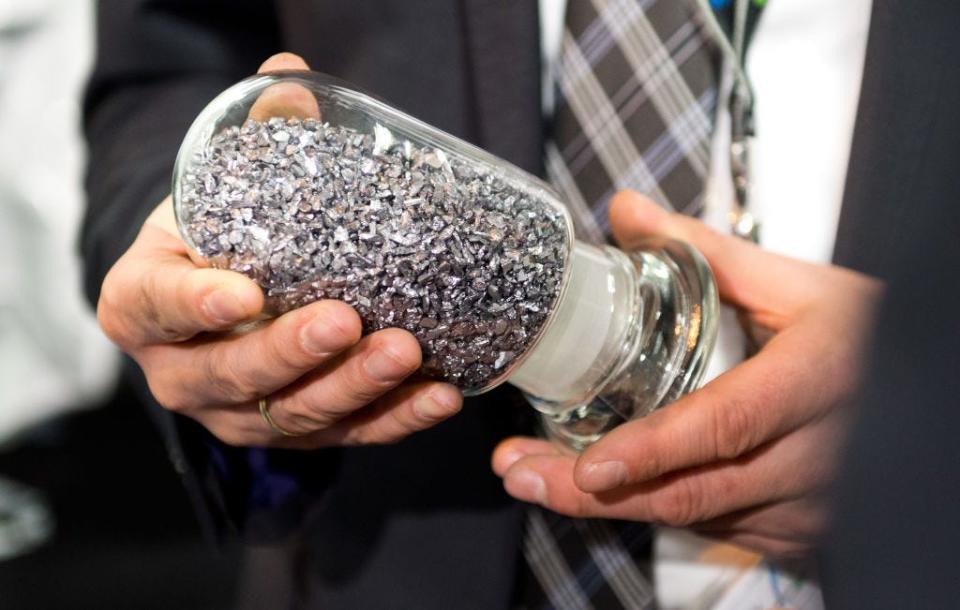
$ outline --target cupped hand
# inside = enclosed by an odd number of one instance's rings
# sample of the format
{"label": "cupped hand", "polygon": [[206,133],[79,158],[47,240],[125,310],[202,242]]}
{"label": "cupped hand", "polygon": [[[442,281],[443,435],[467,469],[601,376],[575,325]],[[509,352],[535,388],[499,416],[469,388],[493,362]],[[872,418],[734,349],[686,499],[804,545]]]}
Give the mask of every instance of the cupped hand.
{"label": "cupped hand", "polygon": [[531,438],[508,438],[493,452],[493,467],[512,496],[570,516],[640,520],[687,527],[764,552],[783,555],[806,552],[828,519],[822,494],[832,478],[850,415],[850,402],[859,380],[863,347],[881,285],[873,279],[838,267],[810,264],[769,253],[741,239],[717,233],[693,218],[667,213],[639,194],[624,192],[615,197],[609,213],[615,236],[626,250],[646,236],[662,235],[686,241],[700,250],[712,266],[722,300],[738,308],[753,335],[767,339],[758,353],[698,390],[647,417],[622,424],[578,456],[569,455],[545,441]]}
{"label": "cupped hand", "polygon": [[[340,301],[319,301],[271,320],[262,320],[263,295],[257,284],[239,273],[208,268],[194,259],[177,231],[170,197],[159,205],[144,224],[136,240],[105,277],[97,310],[98,319],[106,334],[142,367],[153,395],[163,407],[196,419],[221,440],[235,446],[278,446],[303,449],[335,445],[389,443],[433,425],[459,411],[463,398],[454,386],[436,381],[404,381],[419,368],[422,356],[414,335],[399,329],[386,329],[361,338],[361,322],[355,310]],[[314,98],[301,88],[284,84],[268,88],[251,110],[260,118],[319,115]],[[308,69],[302,58],[282,53],[264,63],[260,72]],[[260,398],[267,398],[271,417],[279,428],[299,436],[287,436],[270,427],[258,411]]]}

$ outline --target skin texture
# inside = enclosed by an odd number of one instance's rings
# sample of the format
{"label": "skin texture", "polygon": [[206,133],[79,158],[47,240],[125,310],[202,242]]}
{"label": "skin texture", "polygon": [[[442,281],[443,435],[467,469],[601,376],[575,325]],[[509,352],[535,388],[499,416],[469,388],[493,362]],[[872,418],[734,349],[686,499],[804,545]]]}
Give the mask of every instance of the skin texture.
{"label": "skin texture", "polygon": [[641,520],[691,528],[715,537],[775,555],[803,554],[824,526],[827,518],[821,497],[833,478],[836,460],[851,414],[848,407],[858,384],[863,343],[881,287],[876,281],[843,268],[805,263],[766,252],[746,241],[714,232],[695,219],[667,213],[638,193],[622,192],[612,200],[610,215],[615,237],[626,250],[643,236],[664,235],[689,242],[704,254],[715,273],[722,300],[738,308],[753,337],[764,338],[761,351],[692,394],[647,417],[621,425],[578,456],[566,454],[543,440],[518,437],[505,440],[495,451],[491,463],[510,495],[570,516]]}
{"label": "skin texture", "polygon": [[[118,346],[133,357],[145,372],[151,391],[163,407],[197,420],[221,440],[234,446],[274,446],[305,449],[341,445],[392,443],[456,414],[462,406],[462,395],[453,385],[432,381],[408,380],[422,362],[418,343],[409,332],[389,328],[361,338],[361,321],[353,309],[340,301],[320,301],[271,320],[262,320],[263,295],[258,286],[241,274],[204,267],[202,261],[193,259],[177,230],[169,196],[153,211],[129,250],[119,259],[104,280],[97,312],[102,329]],[[319,116],[315,100],[302,88],[285,84],[267,88],[250,112],[261,119],[272,116]],[[309,69],[303,60],[292,54],[280,54],[263,63],[260,72]],[[279,427],[302,436],[286,437],[269,427],[259,413],[258,399],[268,397],[271,416]]]}

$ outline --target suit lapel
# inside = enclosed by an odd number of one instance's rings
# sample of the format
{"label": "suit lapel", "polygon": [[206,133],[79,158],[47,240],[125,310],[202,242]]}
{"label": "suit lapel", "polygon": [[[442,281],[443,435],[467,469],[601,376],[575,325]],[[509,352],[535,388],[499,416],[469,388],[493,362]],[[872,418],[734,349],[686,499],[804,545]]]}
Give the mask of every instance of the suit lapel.
{"label": "suit lapel", "polygon": [[540,54],[537,4],[531,0],[463,0],[469,64],[471,68],[472,103],[475,109],[477,138],[480,146],[530,171],[539,173],[541,165],[542,129],[540,101]]}

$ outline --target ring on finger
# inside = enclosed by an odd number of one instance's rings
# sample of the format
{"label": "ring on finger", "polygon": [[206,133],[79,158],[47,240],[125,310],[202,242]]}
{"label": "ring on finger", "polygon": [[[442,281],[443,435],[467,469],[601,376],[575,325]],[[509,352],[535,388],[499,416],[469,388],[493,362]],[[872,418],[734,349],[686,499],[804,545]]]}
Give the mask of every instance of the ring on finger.
{"label": "ring on finger", "polygon": [[259,399],[259,410],[262,417],[272,430],[286,437],[294,437],[301,436],[305,433],[296,433],[288,431],[276,423],[270,413],[267,398],[265,397]]}

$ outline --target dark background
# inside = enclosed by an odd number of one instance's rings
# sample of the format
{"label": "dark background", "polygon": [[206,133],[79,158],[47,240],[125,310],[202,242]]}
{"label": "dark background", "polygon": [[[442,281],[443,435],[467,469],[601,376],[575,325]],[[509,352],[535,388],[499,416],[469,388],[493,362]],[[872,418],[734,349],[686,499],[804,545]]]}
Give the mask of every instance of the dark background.
{"label": "dark background", "polygon": [[0,452],[0,475],[41,490],[53,511],[56,530],[52,540],[29,554],[0,562],[0,610],[49,610],[58,608],[215,610],[233,605],[239,560],[236,548],[219,549],[203,535],[186,494],[147,415],[124,385],[104,404],[95,410],[68,415],[35,429],[12,451]]}

